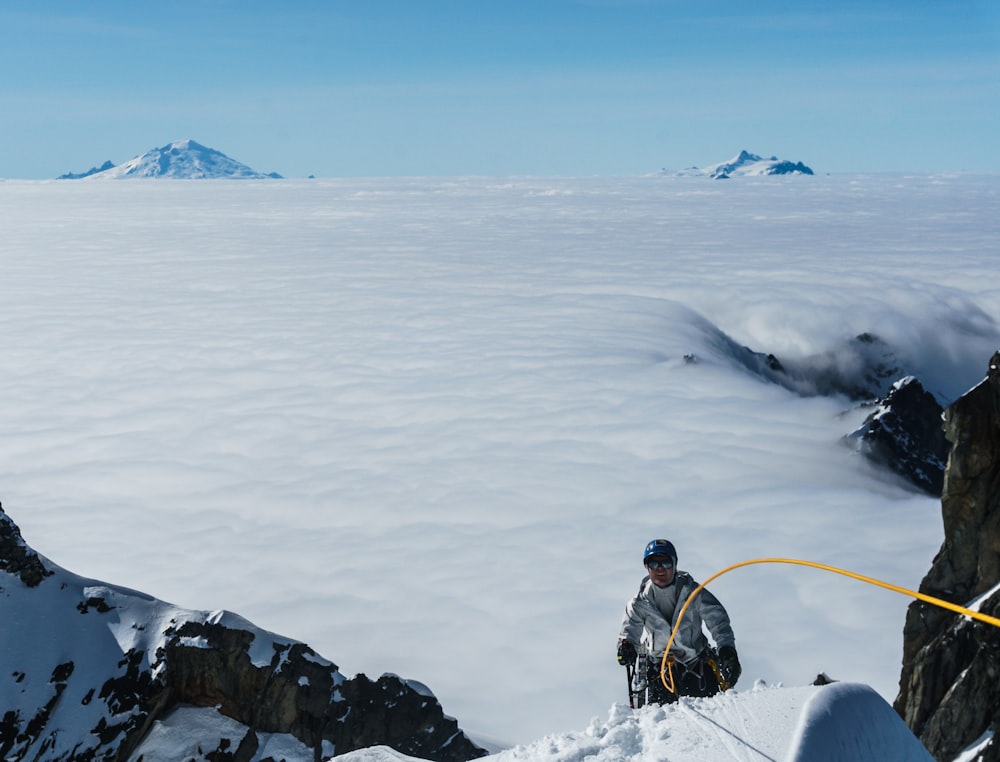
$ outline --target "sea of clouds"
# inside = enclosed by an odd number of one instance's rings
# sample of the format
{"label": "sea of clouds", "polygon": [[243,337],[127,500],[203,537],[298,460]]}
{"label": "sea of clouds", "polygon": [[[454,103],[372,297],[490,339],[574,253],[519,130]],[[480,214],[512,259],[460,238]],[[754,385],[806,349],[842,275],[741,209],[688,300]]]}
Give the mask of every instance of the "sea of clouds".
{"label": "sea of clouds", "polygon": [[[641,547],[654,536],[674,540],[682,567],[701,580],[731,563],[769,555],[816,560],[916,589],[942,540],[939,501],[913,491],[838,444],[866,415],[845,398],[802,397],[752,374],[731,355],[734,344],[804,363],[865,331],[876,334],[945,402],[979,382],[1000,342],[1000,180],[994,176],[895,176],[707,180],[699,178],[466,178],[285,181],[0,182],[0,501],[36,550],[76,573],[135,588],[187,608],[234,610],[264,628],[307,642],[348,674],[393,672],[426,683],[467,730],[511,744],[579,728],[627,697],[613,651],[624,603],[641,581]],[[726,574],[711,587],[731,612],[747,683],[805,685],[819,673],[871,685],[891,702],[900,668],[905,597],[807,568],[757,566]]]}

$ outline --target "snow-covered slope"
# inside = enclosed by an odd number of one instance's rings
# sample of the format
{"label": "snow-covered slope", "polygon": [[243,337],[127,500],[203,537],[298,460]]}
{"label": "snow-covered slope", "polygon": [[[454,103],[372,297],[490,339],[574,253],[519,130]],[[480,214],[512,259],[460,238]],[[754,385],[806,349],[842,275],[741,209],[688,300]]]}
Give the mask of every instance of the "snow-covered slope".
{"label": "snow-covered slope", "polygon": [[[635,712],[622,704],[613,705],[605,722],[595,719],[585,731],[545,737],[533,743],[506,750],[487,758],[501,762],[633,762],[759,762],[763,760],[786,760],[790,762],[881,762],[885,760],[930,761],[931,757],[885,700],[865,684],[836,683],[820,687],[772,688],[759,685],[746,692],[732,692],[709,699],[682,699],[677,705],[645,707]],[[346,762],[408,762],[415,760],[385,747],[359,750],[337,758]]]}
{"label": "snow-covered slope", "polygon": [[743,150],[736,156],[729,160],[702,168],[694,167],[675,171],[663,170],[661,174],[676,176],[703,176],[715,179],[724,179],[736,176],[760,176],[789,174],[802,175],[810,175],[814,174],[812,169],[800,162],[794,162],[780,159],[774,156],[767,158]]}
{"label": "snow-covered slope", "polygon": [[[217,759],[229,747],[305,762],[374,744],[387,744],[443,762],[462,762],[487,752],[469,741],[452,718],[444,716],[434,694],[423,684],[386,674],[374,682],[363,675],[347,680],[334,665],[302,643],[267,632],[234,613],[184,610],[137,591],[74,575],[29,549],[16,526],[0,507],[0,706],[0,759],[57,762],[100,759],[180,759],[177,749],[188,743],[206,759]],[[168,751],[134,750],[149,738],[152,744],[169,742]]]}
{"label": "snow-covered slope", "polygon": [[216,150],[202,145],[192,140],[175,141],[163,147],[152,149],[118,166],[89,175],[94,178],[167,178],[200,179],[235,178],[240,179],[262,179],[279,176],[262,174]]}

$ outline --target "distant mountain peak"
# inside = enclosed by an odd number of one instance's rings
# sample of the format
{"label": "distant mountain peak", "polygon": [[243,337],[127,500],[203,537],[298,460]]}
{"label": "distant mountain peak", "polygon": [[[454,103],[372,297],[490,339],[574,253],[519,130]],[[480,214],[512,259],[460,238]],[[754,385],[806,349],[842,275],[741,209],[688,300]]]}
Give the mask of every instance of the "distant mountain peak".
{"label": "distant mountain peak", "polygon": [[217,153],[222,153],[202,145],[191,139],[184,139],[186,140],[176,141],[170,145],[171,148],[178,149],[182,149],[206,151]]}
{"label": "distant mountain peak", "polygon": [[801,162],[793,162],[773,156],[765,158],[742,149],[738,155],[729,160],[702,168],[692,167],[680,170],[661,170],[660,175],[679,176],[702,176],[714,179],[726,179],[736,176],[761,176],[791,174],[798,175],[814,175],[813,170]]}
{"label": "distant mountain peak", "polygon": [[103,178],[170,178],[193,179],[254,179],[281,178],[276,174],[263,174],[215,149],[203,145],[191,139],[183,139],[148,151],[116,167],[107,161],[100,169],[94,169],[79,175],[65,174],[59,179],[79,179],[84,177]]}

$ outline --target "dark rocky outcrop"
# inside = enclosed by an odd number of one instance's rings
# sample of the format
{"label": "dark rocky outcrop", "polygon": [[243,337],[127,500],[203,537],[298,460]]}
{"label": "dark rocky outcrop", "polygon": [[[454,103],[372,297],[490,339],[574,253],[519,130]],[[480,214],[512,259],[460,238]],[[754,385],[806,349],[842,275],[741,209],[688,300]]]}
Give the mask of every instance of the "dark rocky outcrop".
{"label": "dark rocky outcrop", "polygon": [[769,174],[776,175],[793,174],[814,175],[813,170],[802,162],[793,162],[785,160],[777,163],[772,166]]}
{"label": "dark rocky outcrop", "polygon": [[931,495],[940,496],[943,487],[944,471],[949,448],[942,424],[943,409],[934,396],[925,390],[918,380],[911,376],[897,382],[885,397],[873,406],[873,410],[858,429],[845,437],[844,442],[878,465],[885,467]]}
{"label": "dark rocky outcrop", "polygon": [[421,684],[387,674],[373,681],[362,674],[350,679],[306,645],[264,631],[230,612],[200,612],[181,609],[137,592],[78,577],[41,558],[25,544],[15,523],[0,509],[0,747],[0,759],[30,759],[39,762],[116,761],[142,757],[143,741],[158,720],[169,720],[175,710],[201,707],[235,721],[229,737],[198,739],[204,759],[251,760],[264,739],[287,733],[305,750],[300,762],[314,762],[361,748],[383,745],[422,759],[462,762],[487,754],[463,733],[454,719],[445,715],[437,699]]}
{"label": "dark rocky outcrop", "polygon": [[35,587],[41,582],[43,578],[52,574],[44,565],[36,553],[25,544],[19,529],[0,507],[0,571],[15,575],[26,585],[30,587]]}
{"label": "dark rocky outcrop", "polygon": [[[937,760],[952,760],[959,752],[991,732],[994,736],[975,758],[984,762],[1000,762],[1000,674],[1000,628],[918,601],[909,606],[904,631],[903,666],[895,708]],[[942,504],[945,539],[920,587],[920,592],[1000,618],[1000,351],[991,359],[987,378],[944,411],[945,433],[952,445],[944,477]]]}

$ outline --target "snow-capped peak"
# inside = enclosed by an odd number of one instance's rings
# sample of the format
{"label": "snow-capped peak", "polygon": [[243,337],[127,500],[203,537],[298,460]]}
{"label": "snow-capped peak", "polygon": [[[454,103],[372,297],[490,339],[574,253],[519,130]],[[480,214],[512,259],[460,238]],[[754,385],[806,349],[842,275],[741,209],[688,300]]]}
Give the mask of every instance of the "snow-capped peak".
{"label": "snow-capped peak", "polygon": [[739,154],[729,160],[702,168],[694,167],[675,171],[667,170],[662,170],[660,174],[676,176],[704,176],[716,179],[725,179],[735,176],[760,176],[785,174],[808,175],[814,174],[812,169],[800,162],[793,162],[773,156],[765,158],[742,149]]}
{"label": "snow-capped peak", "polygon": [[262,179],[278,175],[265,175],[215,149],[207,147],[191,139],[174,142],[159,148],[154,148],[120,165],[90,176],[96,178],[144,177],[197,179],[222,178]]}

